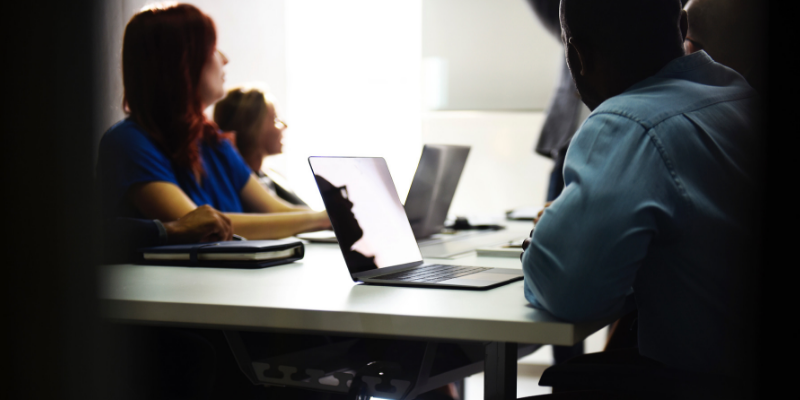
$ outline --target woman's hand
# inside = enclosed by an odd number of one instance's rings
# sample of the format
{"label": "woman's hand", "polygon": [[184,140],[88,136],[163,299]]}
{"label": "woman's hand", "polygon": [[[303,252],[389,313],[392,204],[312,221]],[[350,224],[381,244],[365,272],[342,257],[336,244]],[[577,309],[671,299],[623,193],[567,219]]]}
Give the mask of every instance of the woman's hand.
{"label": "woman's hand", "polygon": [[164,223],[167,233],[167,240],[169,244],[179,244],[203,242],[224,241],[231,240],[233,231],[231,222],[229,218],[209,205],[203,205],[175,221],[168,222]]}
{"label": "woman's hand", "polygon": [[536,217],[534,217],[533,222],[535,228],[535,224],[539,221],[545,210],[545,209],[551,205],[553,201],[548,201],[550,202],[546,202],[543,208],[538,212]]}
{"label": "woman's hand", "polygon": [[[275,239],[287,237],[303,232],[330,229],[330,221],[325,211],[318,212],[303,208],[297,209],[284,206],[283,202],[272,197],[252,176],[241,193],[242,202],[252,213],[233,213],[227,212],[223,215],[228,219],[234,233],[253,240],[260,239]],[[196,206],[180,188],[169,182],[151,182],[131,188],[131,193],[134,206],[147,218],[158,219],[164,222],[175,221],[183,218],[197,208]],[[266,193],[272,200],[260,201]],[[273,209],[270,205],[278,205]]]}

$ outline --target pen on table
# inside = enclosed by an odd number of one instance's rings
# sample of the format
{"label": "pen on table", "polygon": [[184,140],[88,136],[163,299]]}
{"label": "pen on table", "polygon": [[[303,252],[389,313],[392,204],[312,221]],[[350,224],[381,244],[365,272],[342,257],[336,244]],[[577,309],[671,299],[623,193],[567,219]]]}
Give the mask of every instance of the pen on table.
{"label": "pen on table", "polygon": [[248,240],[239,235],[235,234],[232,235],[232,240],[237,241],[245,241]]}

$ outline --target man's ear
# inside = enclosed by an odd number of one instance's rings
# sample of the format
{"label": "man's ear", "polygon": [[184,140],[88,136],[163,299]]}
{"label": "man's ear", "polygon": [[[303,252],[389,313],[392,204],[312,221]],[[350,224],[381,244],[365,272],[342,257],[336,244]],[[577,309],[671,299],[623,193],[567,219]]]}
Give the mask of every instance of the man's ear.
{"label": "man's ear", "polygon": [[679,26],[681,34],[681,38],[682,42],[686,40],[687,35],[688,31],[688,14],[686,10],[681,10],[681,12],[679,20]]}
{"label": "man's ear", "polygon": [[567,44],[567,55],[569,64],[574,73],[577,73],[583,76],[588,72],[588,61],[586,49],[580,42],[574,40],[574,38],[570,37]]}

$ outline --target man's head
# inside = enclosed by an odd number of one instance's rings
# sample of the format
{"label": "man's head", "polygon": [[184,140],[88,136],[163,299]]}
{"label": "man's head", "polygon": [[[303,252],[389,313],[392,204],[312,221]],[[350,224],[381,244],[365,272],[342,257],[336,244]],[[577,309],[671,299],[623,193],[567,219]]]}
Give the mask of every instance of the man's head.
{"label": "man's head", "polygon": [[654,74],[670,61],[683,55],[683,41],[688,27],[686,13],[682,11],[680,0],[561,0],[560,12],[562,34],[568,65],[584,103],[592,110],[605,100],[621,93],[632,85]]}
{"label": "man's head", "polygon": [[705,50],[714,60],[735,70],[745,77],[754,88],[759,89],[760,68],[763,61],[761,41],[763,17],[763,9],[757,2],[744,0],[690,0],[684,8],[688,14],[689,26],[685,42],[686,54],[701,50]]}

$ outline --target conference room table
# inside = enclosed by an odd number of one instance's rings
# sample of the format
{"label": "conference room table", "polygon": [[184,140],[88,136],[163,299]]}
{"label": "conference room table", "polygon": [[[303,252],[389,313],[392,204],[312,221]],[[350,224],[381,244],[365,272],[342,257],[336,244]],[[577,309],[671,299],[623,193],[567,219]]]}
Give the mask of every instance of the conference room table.
{"label": "conference room table", "polygon": [[[523,296],[523,281],[517,281],[487,290],[460,290],[355,284],[351,279],[337,244],[307,243],[304,259],[292,263],[260,269],[222,269],[123,264],[101,266],[101,304],[103,317],[120,323],[221,329],[227,332],[246,331],[269,331],[411,340],[480,344],[485,347],[485,358],[479,368],[485,372],[484,399],[510,399],[516,397],[517,360],[527,345],[573,345],[611,322],[607,320],[578,323],[565,322],[544,311],[532,308]],[[363,378],[376,397],[395,398],[419,394],[421,390],[443,384],[455,375],[428,376],[422,373],[416,382],[391,382],[402,390],[384,394],[375,388],[379,378]],[[521,269],[519,258],[478,256],[474,250],[457,257],[425,260],[434,263]],[[288,382],[295,370],[280,367],[285,374],[271,379],[258,375],[258,368],[270,368],[253,362],[255,371],[249,377],[268,383]],[[311,388],[323,388],[325,371],[309,370],[304,385]],[[509,222],[505,233],[525,237],[531,228],[530,222]],[[339,391],[347,391],[345,381],[353,376],[337,372]],[[496,244],[500,236],[487,235],[487,245]],[[477,372],[474,365],[463,367],[461,374]]]}

